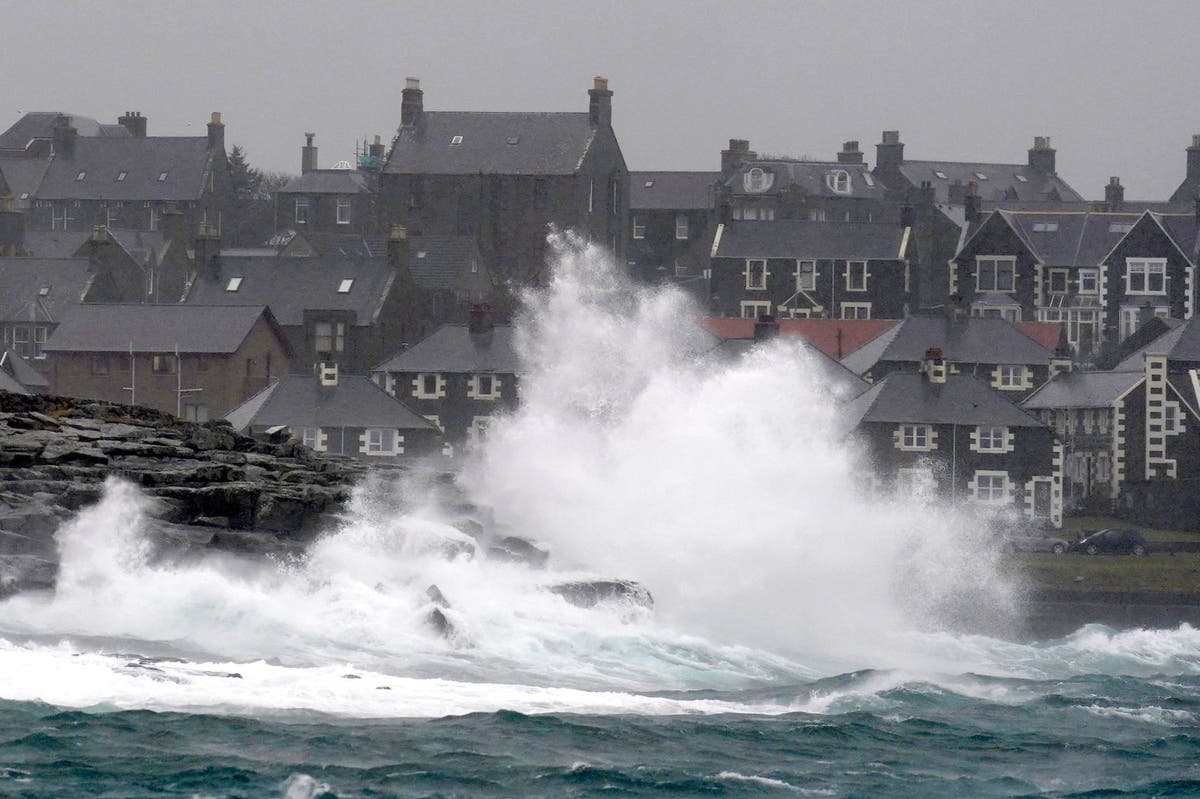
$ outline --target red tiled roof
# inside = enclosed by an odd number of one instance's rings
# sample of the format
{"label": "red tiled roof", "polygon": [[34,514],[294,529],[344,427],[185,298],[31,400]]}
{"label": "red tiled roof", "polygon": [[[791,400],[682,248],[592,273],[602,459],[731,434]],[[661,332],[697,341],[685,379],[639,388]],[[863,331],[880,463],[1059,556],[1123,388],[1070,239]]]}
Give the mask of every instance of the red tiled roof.
{"label": "red tiled roof", "polygon": [[1062,330],[1062,323],[1038,322],[1027,321],[1015,323],[1019,330],[1047,349],[1054,350],[1058,347]]}
{"label": "red tiled roof", "polygon": [[[837,359],[857,349],[897,324],[898,320],[877,319],[865,320],[807,319],[780,319],[780,335],[803,338],[825,354]],[[722,339],[745,339],[753,337],[755,320],[731,317],[712,317],[704,319],[704,325],[707,330]]]}

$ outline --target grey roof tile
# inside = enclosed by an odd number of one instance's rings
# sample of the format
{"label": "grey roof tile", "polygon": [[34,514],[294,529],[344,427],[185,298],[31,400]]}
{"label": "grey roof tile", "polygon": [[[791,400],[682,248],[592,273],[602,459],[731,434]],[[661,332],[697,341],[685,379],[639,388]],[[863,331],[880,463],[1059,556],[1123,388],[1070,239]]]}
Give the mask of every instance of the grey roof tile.
{"label": "grey roof tile", "polygon": [[900,167],[901,174],[912,184],[918,186],[927,181],[934,187],[936,202],[948,202],[950,186],[956,182],[963,185],[973,182],[977,184],[980,197],[985,201],[1056,201],[1079,202],[1084,198],[1056,175],[1049,175],[1025,164],[1008,164],[973,162],[919,161],[906,159]]}
{"label": "grey roof tile", "polygon": [[89,117],[58,111],[28,112],[0,135],[0,149],[13,150],[24,150],[34,139],[52,139],[56,120],[61,115],[69,118],[79,137],[130,137],[128,130],[119,125],[104,125]]}
{"label": "grey roof tile", "polygon": [[0,174],[12,197],[15,208],[21,209],[30,207],[50,163],[47,159],[23,157],[0,157]]}
{"label": "grey roof tile", "polygon": [[1046,365],[1053,353],[1007,321],[1000,319],[973,317],[955,323],[941,316],[915,315],[907,318],[882,335],[844,357],[842,363],[858,375],[864,374],[880,361],[919,363],[928,348],[939,348],[949,362],[969,363]]}
{"label": "grey roof tile", "polygon": [[285,425],[294,429],[306,427],[341,427],[388,428],[406,430],[434,430],[434,425],[410,409],[366,377],[341,375],[336,386],[322,386],[316,376],[300,375],[287,375],[227,415],[230,422],[240,430],[250,426],[272,426]]}
{"label": "grey roof tile", "polygon": [[337,169],[315,170],[293,178],[277,192],[283,194],[349,194],[370,193],[371,189],[367,176],[355,170]]}
{"label": "grey roof tile", "polygon": [[629,176],[630,188],[630,210],[712,210],[715,205],[715,188],[721,177],[720,172],[686,172],[651,171],[647,172],[631,172]]}
{"label": "grey roof tile", "polygon": [[472,335],[466,324],[446,324],[426,338],[374,368],[372,372],[415,373],[498,373],[514,374],[519,371],[519,360],[514,346],[512,326],[496,324],[490,333]]}
{"label": "grey roof tile", "polygon": [[228,354],[236,351],[260,317],[270,313],[262,306],[202,306],[130,304],[80,304],[52,333],[44,348],[46,352],[127,352],[160,353],[197,353]]}
{"label": "grey roof tile", "polygon": [[1073,372],[1057,374],[1021,404],[1027,410],[1070,408],[1099,408],[1110,407],[1115,400],[1143,379],[1145,373],[1138,371],[1112,372]]}
{"label": "grey roof tile", "polygon": [[1043,423],[976,378],[968,375],[948,375],[944,384],[931,383],[922,373],[898,372],[887,376],[847,405],[848,420],[856,425],[866,422],[976,425],[987,424],[1014,427],[1046,427]]}
{"label": "grey roof tile", "polygon": [[8,374],[24,388],[45,388],[49,386],[49,381],[44,374],[29,364],[25,358],[10,349],[0,350],[0,370]]}
{"label": "grey roof tile", "polygon": [[[76,141],[73,157],[57,157],[51,160],[36,194],[38,200],[59,200],[66,199],[126,201],[159,200],[195,201],[202,196],[212,154],[206,137],[131,137],[127,138],[81,138]],[[117,180],[123,171],[127,177]]]}
{"label": "grey roof tile", "polygon": [[80,303],[90,278],[87,259],[75,258],[58,259],[48,258],[17,257],[13,258],[0,258],[0,319],[7,321],[28,321],[59,322],[72,313]]}
{"label": "grey roof tile", "polygon": [[[745,163],[724,182],[724,186],[734,195],[745,196],[769,196],[787,190],[801,189],[808,196],[828,198],[886,199],[886,187],[877,180],[865,164],[845,164],[833,162],[802,161],[778,159],[756,159]],[[748,191],[746,174],[757,168],[769,174],[770,187],[763,191]],[[849,192],[839,192],[830,186],[829,175],[844,170],[849,176]]]}
{"label": "grey roof tile", "polygon": [[854,222],[820,222],[789,220],[767,221],[732,221],[724,224],[715,257],[754,258],[809,258],[893,260],[904,257],[900,251],[905,229],[898,224]]}

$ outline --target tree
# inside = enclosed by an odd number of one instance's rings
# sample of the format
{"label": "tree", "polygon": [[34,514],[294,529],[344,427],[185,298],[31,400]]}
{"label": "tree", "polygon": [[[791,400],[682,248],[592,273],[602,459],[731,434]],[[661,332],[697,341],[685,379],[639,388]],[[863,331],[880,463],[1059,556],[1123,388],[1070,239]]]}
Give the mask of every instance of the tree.
{"label": "tree", "polygon": [[233,224],[226,227],[231,243],[240,246],[260,246],[266,243],[274,233],[274,193],[293,177],[282,173],[265,172],[250,165],[244,149],[235,144],[229,153],[228,158],[233,194]]}

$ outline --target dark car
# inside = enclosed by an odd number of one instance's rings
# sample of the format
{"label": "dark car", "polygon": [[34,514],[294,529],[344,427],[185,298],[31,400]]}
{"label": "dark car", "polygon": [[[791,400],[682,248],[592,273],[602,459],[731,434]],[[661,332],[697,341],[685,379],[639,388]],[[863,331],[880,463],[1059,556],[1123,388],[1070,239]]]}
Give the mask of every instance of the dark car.
{"label": "dark car", "polygon": [[1079,540],[1071,544],[1070,548],[1071,552],[1079,552],[1093,555],[1101,553],[1122,554],[1132,554],[1138,556],[1143,556],[1147,554],[1147,545],[1145,539],[1138,530],[1131,528],[1108,528],[1088,533]]}

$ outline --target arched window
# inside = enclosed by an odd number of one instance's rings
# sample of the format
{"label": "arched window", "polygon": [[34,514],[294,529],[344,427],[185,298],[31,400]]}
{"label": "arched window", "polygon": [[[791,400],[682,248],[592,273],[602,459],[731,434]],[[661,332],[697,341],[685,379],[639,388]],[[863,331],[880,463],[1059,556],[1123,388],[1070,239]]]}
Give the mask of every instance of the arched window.
{"label": "arched window", "polygon": [[828,187],[833,191],[840,194],[847,194],[851,192],[851,182],[849,173],[844,170],[836,170],[826,174],[826,182]]}
{"label": "arched window", "polygon": [[768,190],[773,182],[774,175],[765,171],[759,167],[752,167],[744,176],[744,187],[747,192],[762,192]]}

